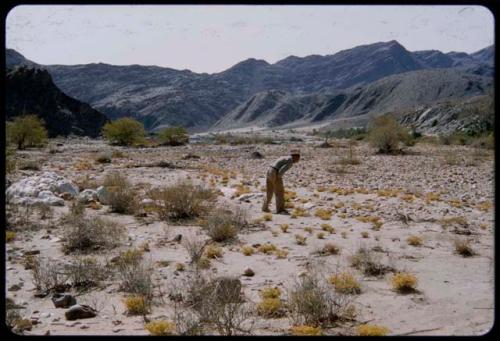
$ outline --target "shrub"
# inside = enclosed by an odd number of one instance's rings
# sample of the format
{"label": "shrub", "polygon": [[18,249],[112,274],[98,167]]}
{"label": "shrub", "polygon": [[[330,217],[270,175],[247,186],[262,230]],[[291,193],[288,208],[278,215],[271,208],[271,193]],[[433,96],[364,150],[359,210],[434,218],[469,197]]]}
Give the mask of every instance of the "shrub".
{"label": "shrub", "polygon": [[270,254],[277,250],[277,248],[274,244],[270,244],[266,243],[259,246],[258,251],[265,254]]}
{"label": "shrub", "polygon": [[316,272],[308,272],[307,274],[298,278],[288,292],[287,305],[290,312],[291,319],[294,325],[324,326],[323,327],[334,325],[332,324],[344,317],[347,311],[348,302],[345,296],[332,290],[328,283]]}
{"label": "shrub", "polygon": [[355,254],[349,257],[349,261],[353,267],[362,271],[365,275],[374,276],[380,276],[384,274],[389,271],[393,271],[392,267],[388,266],[384,264],[380,261],[380,256],[372,254],[368,248],[360,247]]}
{"label": "shrub", "polygon": [[263,215],[262,218],[265,221],[272,221],[272,219],[273,217],[271,213],[267,213]]}
{"label": "shrub", "polygon": [[295,238],[297,245],[306,245],[306,243],[307,237],[303,236],[299,234],[297,234],[296,233]]}
{"label": "shrub", "polygon": [[285,259],[287,257],[288,253],[286,250],[283,250],[279,249],[275,251],[276,257],[279,259]]}
{"label": "shrub", "polygon": [[212,259],[221,258],[223,253],[223,252],[222,248],[215,245],[209,245],[205,250],[206,257]]}
{"label": "shrub", "polygon": [[35,115],[28,115],[17,117],[11,122],[7,122],[6,129],[6,134],[8,142],[16,145],[18,149],[24,149],[28,147],[34,147],[47,144],[47,131],[42,120]]}
{"label": "shrub", "polygon": [[465,239],[456,239],[454,242],[455,252],[464,257],[470,257],[476,254],[474,251],[471,247],[469,241]]}
{"label": "shrub", "polygon": [[111,221],[98,217],[87,217],[81,209],[81,205],[73,205],[69,213],[61,217],[60,224],[64,226],[63,235],[64,239],[62,243],[63,249],[66,253],[73,252],[86,252],[94,250],[113,248],[119,244],[120,240],[124,232],[124,228]]}
{"label": "shrub", "polygon": [[94,258],[81,258],[77,258],[69,264],[65,266],[65,271],[67,276],[71,283],[72,287],[79,288],[88,288],[96,286],[100,281],[104,280],[107,276],[107,272],[104,266],[98,263],[98,261]]}
{"label": "shrub", "polygon": [[211,212],[201,225],[214,242],[221,242],[231,240],[235,238],[239,232],[245,228],[248,224],[247,219],[247,214],[245,210],[239,207],[236,207],[232,209],[228,209],[223,207],[219,207]]}
{"label": "shrub", "polygon": [[373,124],[368,135],[368,139],[371,145],[377,149],[379,153],[387,154],[391,154],[399,152],[399,143],[408,139],[408,133],[392,116],[386,115],[373,118]]}
{"label": "shrub", "polygon": [[133,249],[120,254],[116,264],[118,277],[121,280],[120,289],[126,292],[139,295],[149,300],[152,296],[153,292],[152,271],[150,264],[143,261],[141,252]]}
{"label": "shrub", "polygon": [[336,291],[341,293],[350,294],[361,294],[361,289],[359,284],[355,277],[350,273],[344,272],[330,277],[330,281],[334,286]]}
{"label": "shrub", "polygon": [[255,249],[251,246],[244,246],[241,248],[241,252],[246,256],[250,256],[254,253]]}
{"label": "shrub", "polygon": [[365,324],[358,326],[358,335],[361,336],[385,336],[390,332],[388,328],[382,326],[366,324]]}
{"label": "shrub", "polygon": [[16,157],[16,153],[14,149],[8,146],[6,148],[5,171],[7,175],[8,174],[12,173],[16,170],[17,162]]}
{"label": "shrub", "polygon": [[144,326],[146,330],[150,332],[151,335],[156,336],[165,336],[174,334],[175,329],[175,325],[173,322],[164,320],[160,320],[156,321],[153,321],[148,323]]}
{"label": "shrub", "polygon": [[161,189],[155,189],[150,192],[150,198],[154,200],[154,208],[159,215],[160,219],[167,220],[167,219],[176,220],[195,218],[199,217],[206,213],[210,210],[212,201],[215,199],[216,195],[212,190],[187,182],[183,182]]}
{"label": "shrub", "polygon": [[340,253],[340,248],[336,245],[332,243],[326,243],[323,247],[321,251],[322,254],[329,255],[336,255]]}
{"label": "shrub", "polygon": [[394,290],[399,291],[397,292],[403,293],[414,292],[417,284],[417,278],[413,275],[409,273],[397,273],[391,278],[391,282]]}
{"label": "shrub", "polygon": [[187,144],[189,141],[189,137],[187,131],[184,127],[170,127],[160,130],[157,134],[160,145],[178,146]]}
{"label": "shrub", "polygon": [[324,223],[320,225],[320,226],[322,230],[331,233],[329,234],[333,234],[335,233],[335,229],[329,224]]}
{"label": "shrub", "polygon": [[136,120],[132,118],[128,117],[124,117],[111,122],[106,123],[103,127],[102,130],[103,137],[107,140],[112,144],[124,146],[130,146],[139,144],[144,142],[145,136],[145,130],[143,124]]}
{"label": "shrub", "polygon": [[407,238],[407,243],[412,246],[421,246],[423,243],[423,241],[422,237],[416,235],[412,235]]}
{"label": "shrub", "polygon": [[276,288],[269,287],[267,288],[265,288],[260,291],[260,295],[262,299],[271,298],[278,298],[281,296],[281,292],[279,288],[275,287]]}
{"label": "shrub", "polygon": [[125,297],[124,302],[125,306],[129,315],[145,315],[149,313],[150,309],[150,305],[148,301],[145,297],[141,296],[130,296],[126,298]]}
{"label": "shrub", "polygon": [[290,329],[292,335],[297,336],[320,336],[322,335],[322,331],[320,327],[316,327],[310,326],[304,325],[306,326],[292,326]]}
{"label": "shrub", "polygon": [[287,233],[289,226],[289,224],[283,223],[285,224],[280,224],[280,228],[283,233]]}
{"label": "shrub", "polygon": [[100,153],[96,158],[96,162],[99,163],[111,163],[112,161],[112,155],[109,153]]}
{"label": "shrub", "polygon": [[38,290],[46,293],[57,289],[63,287],[66,279],[61,270],[61,265],[51,259],[42,259],[38,257],[30,257],[29,261],[30,263],[28,267],[32,272],[33,278],[33,282]]}
{"label": "shrub", "polygon": [[40,162],[36,160],[26,160],[18,163],[18,169],[23,170],[28,170],[39,171],[40,169]]}
{"label": "shrub", "polygon": [[11,242],[15,239],[16,235],[16,232],[12,231],[6,231],[6,234],[5,239],[6,243],[10,243]]}
{"label": "shrub", "polygon": [[182,239],[182,244],[184,248],[185,248],[189,255],[191,260],[191,264],[197,265],[202,256],[208,243],[208,240],[203,239],[193,235],[194,236],[188,236]]}
{"label": "shrub", "polygon": [[109,204],[112,212],[120,213],[133,214],[137,211],[138,206],[137,193],[133,189],[131,184],[125,176],[117,172],[113,172],[106,175],[104,179],[103,185],[109,193]]}
{"label": "shrub", "polygon": [[263,298],[261,302],[257,305],[257,310],[258,314],[262,316],[267,318],[274,317],[279,317],[283,316],[284,312],[282,308],[282,304],[280,299],[278,298]]}
{"label": "shrub", "polygon": [[317,238],[320,239],[324,239],[325,235],[323,232],[318,232],[317,234]]}

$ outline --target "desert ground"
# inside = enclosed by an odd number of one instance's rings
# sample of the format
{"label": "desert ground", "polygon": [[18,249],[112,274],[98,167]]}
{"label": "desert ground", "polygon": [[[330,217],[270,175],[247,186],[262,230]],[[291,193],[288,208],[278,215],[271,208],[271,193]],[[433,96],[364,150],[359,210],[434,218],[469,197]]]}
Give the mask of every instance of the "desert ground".
{"label": "desert ground", "polygon": [[[84,139],[51,140],[49,147],[18,152],[21,159],[35,161],[35,170],[19,170],[8,178],[11,184],[24,178],[52,171],[78,185],[79,190],[96,189],[110,172],[117,172],[129,180],[136,191],[138,201],[145,207],[153,201],[147,196],[151,189],[172,186],[186,180],[218,191],[214,205],[233,209],[240,208],[247,213],[248,226],[240,230],[236,239],[215,243],[223,251],[209,260],[209,265],[197,270],[207,276],[228,276],[240,279],[243,301],[253,307],[244,323],[252,335],[289,335],[295,320],[285,303],[295,280],[314,272],[327,278],[346,271],[360,284],[357,293],[344,294],[349,314],[320,330],[324,335],[357,335],[359,325],[366,324],[386,327],[389,335],[482,335],[492,327],[494,318],[494,184],[493,151],[464,146],[417,143],[403,155],[380,155],[364,141],[331,140],[332,148],[318,148],[323,140],[303,135],[301,139],[277,144],[236,145],[199,143],[176,147],[134,148],[111,146],[100,140]],[[85,290],[68,286],[65,291],[75,297],[78,304],[86,304],[98,310],[96,317],[67,321],[64,308],[56,308],[51,299],[53,293],[38,295],[33,270],[25,263],[30,254],[55,264],[69,264],[81,255],[76,252],[64,252],[64,224],[58,222],[68,212],[75,198],[66,198],[63,206],[46,206],[43,212],[17,207],[13,239],[6,244],[6,296],[19,306],[18,313],[33,325],[21,333],[32,335],[149,335],[145,322],[163,320],[174,321],[174,290],[182,291],[195,271],[184,242],[198,238],[210,240],[198,217],[185,222],[163,219],[153,210],[143,209],[140,214],[114,213],[96,200],[87,203],[84,214],[89,217],[103,217],[125,228],[123,238],[116,237],[117,246],[85,253],[83,257],[92,257],[100,264],[105,264],[131,248],[142,249],[142,258],[151,268],[154,291],[150,312],[145,316],[128,314],[124,299],[130,294],[121,289],[119,277],[112,276]],[[270,163],[294,148],[301,149],[301,160],[284,175],[288,215],[274,213],[275,201],[270,205],[271,214],[266,216],[261,210],[267,169]],[[261,289],[280,288],[283,306],[281,314],[267,316],[258,312]],[[385,270],[376,275],[353,265],[353,258],[361,247]],[[411,273],[418,280],[413,290],[403,294],[394,289],[391,280],[399,272]],[[458,240],[467,243],[473,255],[460,254],[455,247]],[[112,153],[111,163],[100,163],[95,160],[103,153]],[[242,247],[254,245],[253,255],[242,254]],[[214,326],[206,326],[202,334],[218,334]],[[274,244],[278,251],[266,251],[258,246]],[[408,243],[410,236],[422,243]],[[250,268],[254,276],[243,275]],[[263,158],[256,158],[254,152],[259,152]],[[338,289],[329,283],[332,293]]]}

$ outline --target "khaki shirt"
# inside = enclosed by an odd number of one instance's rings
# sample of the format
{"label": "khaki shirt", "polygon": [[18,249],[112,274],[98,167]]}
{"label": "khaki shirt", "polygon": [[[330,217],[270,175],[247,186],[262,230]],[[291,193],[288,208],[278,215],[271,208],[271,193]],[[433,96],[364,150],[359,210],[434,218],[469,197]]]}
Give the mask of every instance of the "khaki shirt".
{"label": "khaki shirt", "polygon": [[293,156],[286,156],[278,159],[271,164],[271,167],[277,170],[279,176],[283,176],[283,175],[287,170],[291,168],[293,164],[292,157]]}

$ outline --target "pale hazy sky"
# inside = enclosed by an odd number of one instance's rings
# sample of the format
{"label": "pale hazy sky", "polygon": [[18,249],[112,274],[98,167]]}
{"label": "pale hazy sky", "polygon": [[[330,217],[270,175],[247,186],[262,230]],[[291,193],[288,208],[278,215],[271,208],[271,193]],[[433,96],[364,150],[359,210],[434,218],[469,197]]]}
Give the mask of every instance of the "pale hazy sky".
{"label": "pale hazy sky", "polygon": [[314,54],[328,55],[359,45],[396,39],[410,51],[430,49],[438,49],[444,52],[457,51],[474,52],[494,43],[494,17],[488,9],[478,6],[356,6],[224,5],[217,6],[209,5],[129,5],[125,6],[95,5],[22,5],[14,8],[8,15],[6,22],[6,47],[15,49],[29,59],[40,64],[79,64],[100,62],[118,65],[128,65],[132,64],[153,65],[210,73],[222,71],[247,58],[264,59],[271,64],[290,55],[303,56]]}

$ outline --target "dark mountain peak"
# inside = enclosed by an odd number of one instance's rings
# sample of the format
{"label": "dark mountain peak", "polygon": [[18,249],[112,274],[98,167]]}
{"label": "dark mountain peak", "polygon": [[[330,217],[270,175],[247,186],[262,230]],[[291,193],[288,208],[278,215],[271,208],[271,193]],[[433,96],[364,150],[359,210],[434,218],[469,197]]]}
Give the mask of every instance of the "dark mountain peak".
{"label": "dark mountain peak", "polygon": [[19,65],[35,66],[39,66],[39,65],[27,59],[20,53],[13,49],[7,48],[5,51],[6,63],[6,67],[9,68],[13,68]]}
{"label": "dark mountain peak", "polygon": [[263,60],[252,58],[250,58],[238,63],[229,69],[223,72],[238,70],[253,70],[271,65],[264,60]]}
{"label": "dark mountain peak", "polygon": [[413,56],[426,68],[447,68],[453,66],[453,59],[449,56],[437,50],[424,50],[412,52]]}

